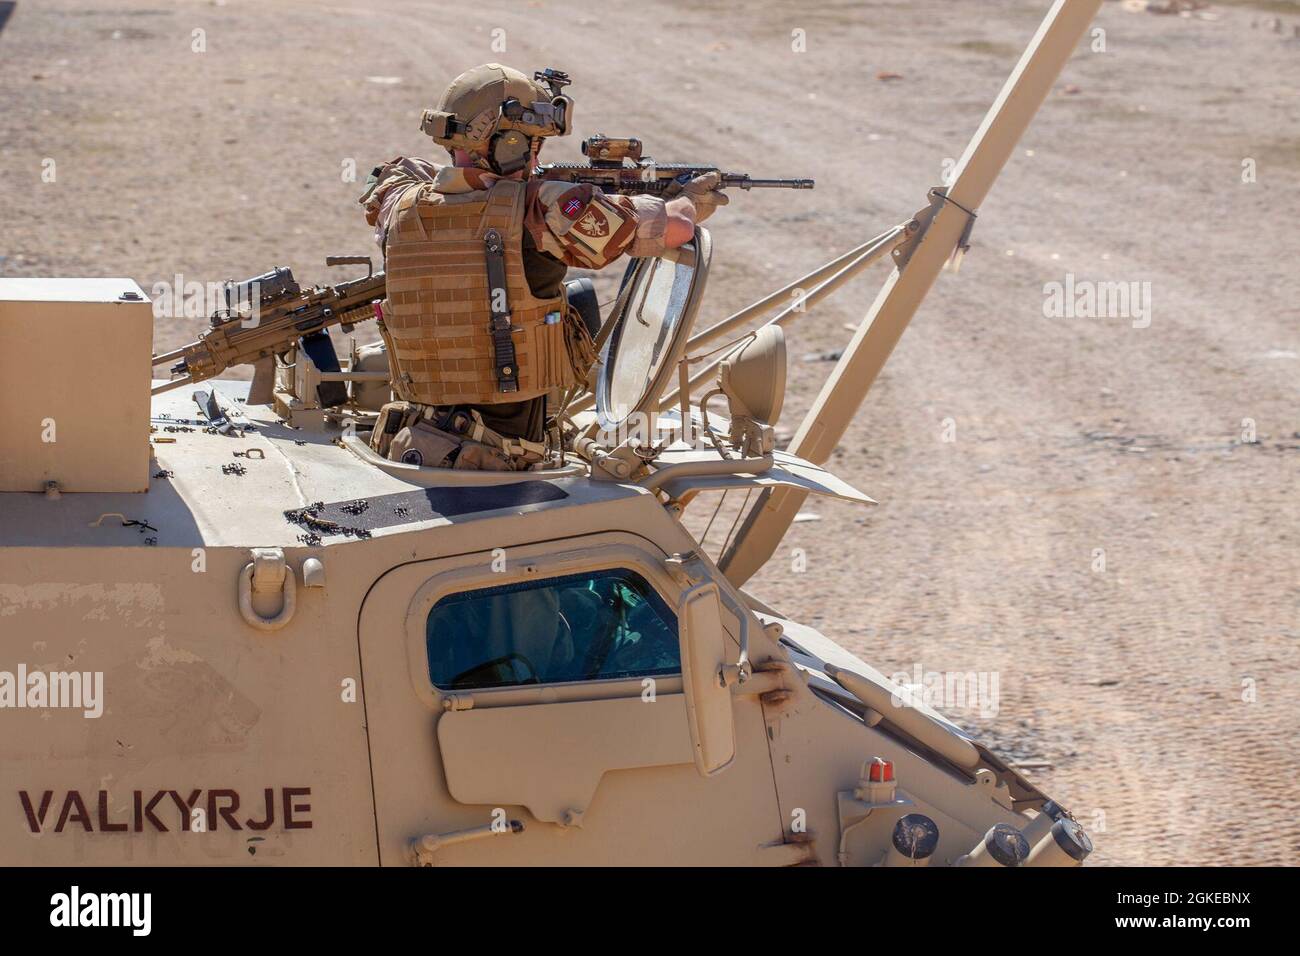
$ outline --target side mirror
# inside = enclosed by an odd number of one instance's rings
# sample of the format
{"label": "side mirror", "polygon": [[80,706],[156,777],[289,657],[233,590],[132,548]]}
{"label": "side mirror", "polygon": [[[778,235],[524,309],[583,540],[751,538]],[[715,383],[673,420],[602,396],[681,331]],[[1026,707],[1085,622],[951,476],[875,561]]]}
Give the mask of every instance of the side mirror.
{"label": "side mirror", "polygon": [[678,610],[680,648],[686,708],[697,769],[703,776],[711,776],[727,768],[734,759],[736,749],[732,694],[723,680],[724,668],[727,664],[726,647],[718,586],[710,581],[691,588],[683,597]]}

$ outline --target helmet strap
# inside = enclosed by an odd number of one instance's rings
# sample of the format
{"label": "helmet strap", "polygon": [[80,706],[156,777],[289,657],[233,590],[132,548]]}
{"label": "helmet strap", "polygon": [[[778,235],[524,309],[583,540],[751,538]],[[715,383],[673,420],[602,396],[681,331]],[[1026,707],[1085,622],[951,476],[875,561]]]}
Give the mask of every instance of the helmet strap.
{"label": "helmet strap", "polygon": [[543,137],[531,137],[528,165],[525,173],[525,177],[530,176],[539,163],[539,154],[543,141]]}

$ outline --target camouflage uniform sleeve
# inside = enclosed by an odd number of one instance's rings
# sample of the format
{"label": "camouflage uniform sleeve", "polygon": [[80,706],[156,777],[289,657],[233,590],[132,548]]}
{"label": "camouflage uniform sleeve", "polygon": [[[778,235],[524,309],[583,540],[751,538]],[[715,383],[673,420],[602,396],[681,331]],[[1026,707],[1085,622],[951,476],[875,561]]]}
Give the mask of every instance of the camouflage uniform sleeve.
{"label": "camouflage uniform sleeve", "polygon": [[365,208],[365,217],[368,224],[375,227],[375,239],[380,248],[384,248],[390,215],[408,188],[432,182],[439,168],[433,164],[417,158],[399,157],[375,168],[368,179],[366,191],[357,201]]}
{"label": "camouflage uniform sleeve", "polygon": [[667,221],[664,201],[653,197],[628,197],[606,194],[592,185],[545,181],[529,183],[528,206],[525,222],[537,248],[574,267],[600,270],[624,253],[634,256],[652,256],[664,251],[663,238]]}

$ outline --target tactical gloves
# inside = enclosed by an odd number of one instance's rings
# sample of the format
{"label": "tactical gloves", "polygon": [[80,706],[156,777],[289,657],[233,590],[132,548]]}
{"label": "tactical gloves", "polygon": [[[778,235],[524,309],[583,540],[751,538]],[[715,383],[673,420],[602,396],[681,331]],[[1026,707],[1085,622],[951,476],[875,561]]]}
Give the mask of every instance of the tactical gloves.
{"label": "tactical gloves", "polygon": [[720,172],[713,171],[694,178],[678,191],[676,195],[684,195],[690,199],[696,210],[696,223],[702,223],[719,207],[729,204],[729,198],[719,187],[721,176]]}

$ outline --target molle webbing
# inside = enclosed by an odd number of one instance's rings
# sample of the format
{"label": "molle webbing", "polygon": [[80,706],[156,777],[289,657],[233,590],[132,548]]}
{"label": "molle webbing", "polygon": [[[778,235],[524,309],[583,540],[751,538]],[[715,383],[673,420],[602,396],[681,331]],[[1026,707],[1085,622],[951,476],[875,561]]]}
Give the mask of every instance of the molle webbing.
{"label": "molle webbing", "polygon": [[[576,380],[567,357],[563,322],[545,323],[547,313],[564,312],[564,298],[538,299],[531,294],[524,271],[522,255],[525,185],[504,179],[488,190],[458,195],[440,195],[427,186],[409,191],[401,200],[385,249],[388,303],[385,320],[397,374],[393,388],[403,400],[432,405],[485,404],[526,400],[572,384]],[[503,393],[495,364],[484,235],[494,228],[504,239],[506,279],[519,390]]]}

